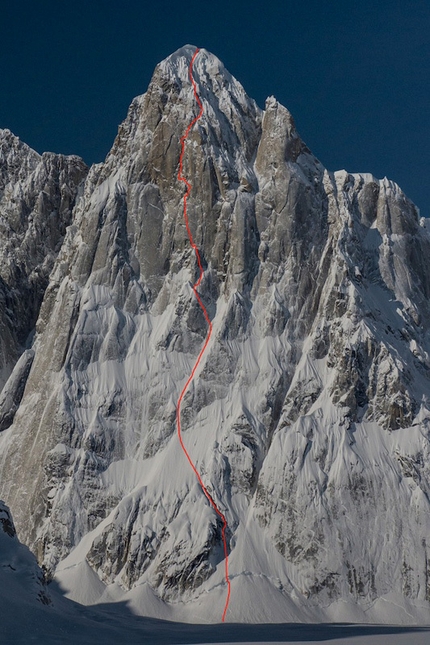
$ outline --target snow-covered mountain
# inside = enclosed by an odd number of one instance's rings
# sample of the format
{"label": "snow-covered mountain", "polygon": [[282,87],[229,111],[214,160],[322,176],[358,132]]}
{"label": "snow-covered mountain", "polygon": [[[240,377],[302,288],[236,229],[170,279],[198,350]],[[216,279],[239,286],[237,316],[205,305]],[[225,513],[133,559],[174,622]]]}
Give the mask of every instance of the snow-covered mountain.
{"label": "snow-covered mountain", "polygon": [[[49,276],[65,234],[66,227],[72,222],[72,211],[79,191],[88,170],[80,158],[46,153],[41,156],[24,144],[8,130],[0,130],[0,387],[2,388],[23,350],[30,345],[44,292],[49,282]],[[2,401],[0,403],[0,431],[8,427],[12,419],[4,418]]]}
{"label": "snow-covered mountain", "polygon": [[[213,499],[227,518],[232,590],[227,621],[352,620],[370,622],[430,622],[430,334],[430,238],[428,225],[396,184],[367,175],[327,171],[302,142],[289,112],[271,96],[262,111],[215,56],[202,49],[195,60],[194,75],[205,112],[187,138],[183,170],[193,186],[188,205],[191,230],[203,261],[204,276],[199,289],[215,330],[182,407],[183,439]],[[220,520],[208,503],[180,447],[175,428],[176,403],[206,336],[207,324],[191,289],[199,272],[183,219],[183,185],[177,179],[181,136],[198,111],[187,71],[195,48],[187,45],[158,65],[147,92],[133,101],[106,161],[87,170],[78,158],[50,156],[62,176],[49,182],[50,203],[42,202],[47,189],[35,182],[42,158],[5,132],[16,152],[1,156],[2,220],[12,231],[13,196],[31,188],[39,206],[21,213],[38,257],[12,286],[22,309],[29,313],[24,331],[8,354],[8,335],[3,345],[3,365],[16,364],[1,396],[0,495],[12,509],[20,539],[33,550],[42,566],[77,600],[87,604],[127,599],[140,614],[191,621],[220,621],[226,593]],[[14,270],[26,232],[0,238],[0,251]],[[40,265],[45,282],[27,284]],[[16,329],[6,308],[2,329]],[[52,244],[44,232],[52,212]],[[32,310],[25,302],[36,293]]]}

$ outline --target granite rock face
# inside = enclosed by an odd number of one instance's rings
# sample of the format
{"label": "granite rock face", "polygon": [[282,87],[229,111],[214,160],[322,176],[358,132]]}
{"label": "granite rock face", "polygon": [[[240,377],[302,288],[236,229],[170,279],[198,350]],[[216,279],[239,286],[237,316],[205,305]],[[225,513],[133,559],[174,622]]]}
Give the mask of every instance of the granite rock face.
{"label": "granite rock face", "polygon": [[88,169],[80,158],[46,153],[41,156],[24,144],[8,130],[0,130],[0,386],[3,387],[23,349],[31,344],[36,322],[45,290],[49,281],[49,276],[65,235],[66,227],[71,223],[73,207]]}
{"label": "granite rock face", "polygon": [[[301,140],[290,113],[271,96],[262,111],[214,55],[200,49],[193,71],[205,112],[187,139],[183,172],[193,186],[188,204],[191,230],[205,271],[199,290],[213,324],[214,334],[182,406],[184,439],[208,489],[227,519],[232,595],[228,620],[351,620],[401,622],[424,620],[430,608],[429,495],[430,278],[428,225],[396,184],[367,175],[327,171]],[[179,446],[175,428],[176,403],[206,336],[207,325],[190,287],[199,273],[182,216],[183,185],[177,181],[181,137],[197,110],[187,71],[194,48],[186,46],[158,65],[146,94],[134,100],[106,161],[91,168],[51,267],[31,346],[32,360],[24,391],[18,365],[0,399],[1,418],[14,420],[1,438],[0,493],[13,510],[20,538],[35,551],[40,563],[78,600],[97,587],[100,599],[128,598],[141,613],[197,620],[219,620],[225,597],[224,568],[221,528]],[[73,157],[74,186],[78,187],[85,171]],[[16,185],[34,168],[14,167]],[[27,154],[25,164],[42,163]]]}

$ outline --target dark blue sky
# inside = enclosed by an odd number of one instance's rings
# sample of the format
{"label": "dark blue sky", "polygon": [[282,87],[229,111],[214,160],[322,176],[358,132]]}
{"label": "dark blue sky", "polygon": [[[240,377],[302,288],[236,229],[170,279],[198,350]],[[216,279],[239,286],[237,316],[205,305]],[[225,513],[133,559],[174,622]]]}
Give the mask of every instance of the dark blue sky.
{"label": "dark blue sky", "polygon": [[430,0],[295,1],[285,0],[176,1],[166,0],[112,2],[108,0],[38,1],[17,1],[2,4],[0,19],[0,60],[1,80],[0,127],[7,127],[39,152],[46,150],[80,154],[87,163],[104,160],[133,97],[145,91],[156,63],[187,42],[213,51],[262,108],[266,97],[272,94],[292,112],[303,139],[327,168],[367,172],[394,179],[420,208],[422,215],[430,216],[430,159],[428,146],[430,139]]}

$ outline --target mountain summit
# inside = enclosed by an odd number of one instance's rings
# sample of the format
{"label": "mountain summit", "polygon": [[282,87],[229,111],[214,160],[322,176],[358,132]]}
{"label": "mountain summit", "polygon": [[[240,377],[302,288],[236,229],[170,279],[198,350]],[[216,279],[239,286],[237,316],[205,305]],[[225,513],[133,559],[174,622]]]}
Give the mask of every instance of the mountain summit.
{"label": "mountain summit", "polygon": [[[290,112],[271,96],[262,111],[216,57],[202,49],[195,60],[194,77],[205,112],[187,138],[183,172],[193,186],[188,203],[190,225],[205,271],[199,290],[213,325],[213,336],[182,407],[183,439],[211,495],[227,519],[232,591],[227,621],[299,621],[428,622],[430,606],[430,357],[430,280],[428,224],[395,183],[368,175],[327,171],[301,140]],[[219,621],[226,592],[220,523],[183,456],[175,430],[176,403],[206,336],[208,327],[191,289],[198,271],[183,219],[183,185],[177,179],[181,136],[198,111],[187,71],[194,48],[186,45],[157,66],[146,94],[134,99],[105,162],[87,169],[77,157],[39,156],[7,133],[1,136],[0,248],[11,276],[2,275],[1,334],[12,333],[11,311],[21,316],[24,302],[32,301],[13,352],[2,358],[6,383],[0,399],[0,496],[12,510],[19,538],[33,550],[44,569],[61,584],[71,598],[87,604],[127,599],[138,613],[186,621]],[[22,239],[32,253],[21,256]]]}

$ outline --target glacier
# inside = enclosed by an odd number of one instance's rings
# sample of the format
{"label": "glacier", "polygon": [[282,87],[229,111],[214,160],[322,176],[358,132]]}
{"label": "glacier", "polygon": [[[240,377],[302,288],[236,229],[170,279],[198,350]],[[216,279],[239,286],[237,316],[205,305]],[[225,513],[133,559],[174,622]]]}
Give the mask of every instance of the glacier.
{"label": "glacier", "polygon": [[[205,111],[187,139],[183,171],[194,186],[188,202],[190,224],[205,270],[199,291],[213,323],[213,336],[182,406],[183,439],[211,495],[227,519],[232,591],[227,621],[256,623],[343,621],[405,624],[430,622],[430,448],[429,224],[394,182],[367,174],[328,171],[301,140],[290,112],[270,96],[262,111],[216,57],[202,48],[194,63],[194,76]],[[176,403],[206,336],[206,322],[190,288],[199,273],[182,218],[183,187],[177,180],[181,135],[197,111],[187,72],[194,47],[186,45],[157,66],[147,92],[133,101],[105,162],[88,169],[79,157],[39,156],[7,131],[1,131],[0,252],[10,275],[2,274],[1,356],[4,387],[0,399],[0,496],[12,510],[19,539],[33,551],[45,573],[71,600],[90,605],[124,602],[137,614],[168,620],[205,623],[219,622],[226,592],[220,522],[204,495],[180,448],[175,429]]]}

